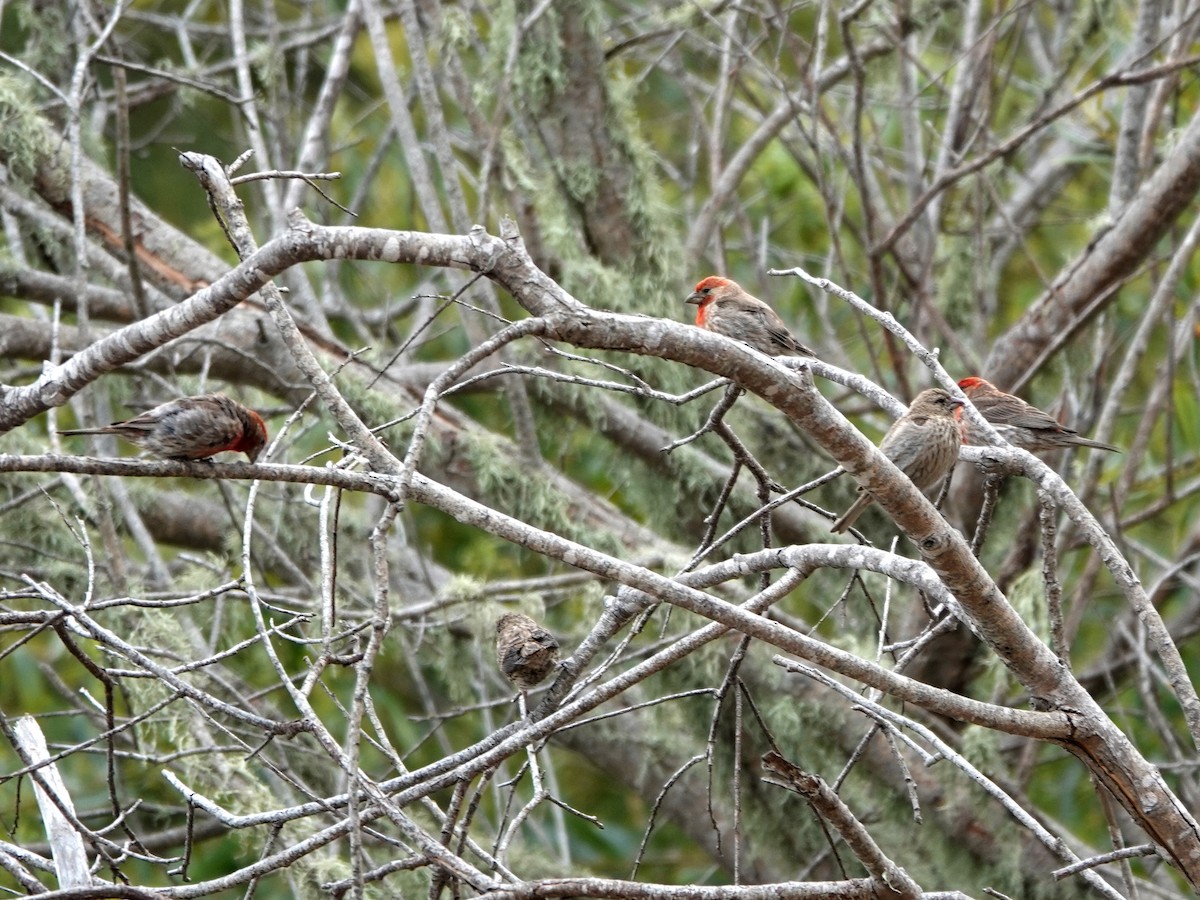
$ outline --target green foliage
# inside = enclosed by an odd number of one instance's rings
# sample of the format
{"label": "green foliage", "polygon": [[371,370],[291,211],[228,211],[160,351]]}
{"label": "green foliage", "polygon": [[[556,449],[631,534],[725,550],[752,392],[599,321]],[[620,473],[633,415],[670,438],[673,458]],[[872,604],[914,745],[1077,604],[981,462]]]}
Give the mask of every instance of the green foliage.
{"label": "green foliage", "polygon": [[[9,169],[9,177],[19,181],[31,181],[48,160],[56,159],[57,142],[55,137],[47,127],[26,80],[7,74],[0,74],[0,151]],[[65,178],[67,173],[61,171],[60,176]]]}
{"label": "green foliage", "polygon": [[57,72],[70,71],[74,63],[74,49],[70,41],[72,12],[68,8],[58,4],[36,2],[32,0],[20,0],[6,5],[2,11],[6,17],[0,24],[4,40],[0,47],[20,47],[20,59],[33,70]]}
{"label": "green foliage", "polygon": [[[545,106],[549,94],[562,90],[566,83],[568,62],[564,58],[558,35],[562,10],[551,7],[522,42],[511,86],[516,101],[534,109]],[[500,6],[500,13],[494,21],[493,41],[498,48],[507,46],[512,37],[504,32],[519,13],[514,4],[505,3]],[[504,58],[498,54],[494,58],[499,60]]]}
{"label": "green foliage", "polygon": [[477,607],[486,595],[486,582],[473,576],[460,573],[456,575],[440,588],[438,595],[439,599],[449,603],[460,604],[467,604],[473,609]]}
{"label": "green foliage", "polygon": [[1009,601],[1028,627],[1045,642],[1049,642],[1049,627],[1046,592],[1041,576],[1041,572],[1036,568],[1032,568],[1022,573],[1013,583],[1007,593]]}
{"label": "green foliage", "polygon": [[572,514],[569,499],[548,481],[533,477],[513,478],[509,444],[495,437],[475,430],[466,439],[464,448],[472,470],[475,474],[481,491],[491,504],[517,518],[605,552],[618,553],[621,545],[613,535],[597,532]]}
{"label": "green foliage", "polygon": [[940,273],[937,284],[938,306],[943,310],[950,327],[965,328],[971,325],[971,316],[974,312],[971,299],[979,295],[979,278],[989,269],[988,260],[979,258],[979,243],[970,237],[952,238],[943,240],[938,266]]}

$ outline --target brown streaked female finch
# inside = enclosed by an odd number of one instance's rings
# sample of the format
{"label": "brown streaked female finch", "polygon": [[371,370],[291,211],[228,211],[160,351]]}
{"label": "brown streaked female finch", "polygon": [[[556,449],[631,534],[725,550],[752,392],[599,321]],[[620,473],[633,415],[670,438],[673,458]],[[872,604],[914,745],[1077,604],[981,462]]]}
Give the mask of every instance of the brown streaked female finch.
{"label": "brown streaked female finch", "polygon": [[[923,391],[915,398],[906,413],[894,422],[879,445],[879,450],[894,464],[922,491],[929,489],[950,473],[958,459],[962,439],[955,413],[964,403],[941,389],[935,388]],[[831,526],[832,533],[845,533],[875,498],[860,486],[860,495],[848,511]]]}
{"label": "brown streaked female finch", "polygon": [[496,621],[496,659],[500,671],[511,684],[523,693],[541,683],[555,668],[559,661],[559,644],[554,636],[529,616],[518,613],[505,613]]}
{"label": "brown streaked female finch", "polygon": [[739,340],[770,356],[790,355],[817,356],[796,339],[779,316],[769,305],[750,294],[732,280],[718,276],[709,276],[698,283],[685,302],[697,305],[696,325],[707,330]]}
{"label": "brown streaked female finch", "polygon": [[155,457],[173,460],[194,460],[205,459],[223,451],[245,452],[251,463],[255,462],[267,441],[267,430],[263,420],[257,413],[221,393],[180,398],[164,403],[127,420],[100,427],[58,431],[60,435],[111,434],[124,438]]}
{"label": "brown streaked female finch", "polygon": [[[1121,452],[1117,447],[1080,436],[1078,432],[1061,424],[1051,416],[1014,395],[1004,392],[982,378],[971,376],[961,380],[957,383],[980,413],[1009,443],[1031,452],[1041,452],[1071,446],[1079,446]],[[986,445],[991,442],[958,411],[965,444]]]}

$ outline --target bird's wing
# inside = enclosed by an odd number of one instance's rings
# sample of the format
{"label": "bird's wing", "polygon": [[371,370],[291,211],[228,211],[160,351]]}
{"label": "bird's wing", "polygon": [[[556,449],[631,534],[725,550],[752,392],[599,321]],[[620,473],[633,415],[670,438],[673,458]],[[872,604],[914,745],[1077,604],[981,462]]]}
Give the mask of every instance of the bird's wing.
{"label": "bird's wing", "polygon": [[1077,432],[1060,423],[1050,415],[1032,406],[1026,406],[1015,412],[1012,417],[1006,424],[1018,427],[1034,429],[1048,429],[1073,434]]}

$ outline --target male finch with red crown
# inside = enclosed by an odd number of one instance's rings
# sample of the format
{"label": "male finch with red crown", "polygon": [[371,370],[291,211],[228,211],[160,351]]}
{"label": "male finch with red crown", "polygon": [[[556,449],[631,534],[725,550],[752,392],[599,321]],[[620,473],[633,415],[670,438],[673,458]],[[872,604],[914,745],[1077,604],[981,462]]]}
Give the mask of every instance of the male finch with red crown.
{"label": "male finch with red crown", "polygon": [[111,434],[124,438],[155,457],[174,460],[192,460],[205,459],[223,451],[245,452],[251,463],[255,462],[267,441],[266,426],[258,413],[220,393],[181,398],[164,403],[127,420],[99,427],[59,431],[60,435]]}
{"label": "male finch with red crown", "polygon": [[709,276],[698,283],[685,302],[697,305],[696,326],[746,343],[769,356],[790,355],[817,356],[796,339],[779,316],[769,305],[750,294],[730,279],[718,276]]}
{"label": "male finch with red crown", "polygon": [[[1075,430],[1063,425],[1046,413],[1014,395],[1004,392],[982,378],[971,376],[961,380],[957,383],[980,413],[1011,444],[1034,453],[1058,449],[1069,446],[1079,446],[1119,452],[1117,447],[1080,436]],[[978,445],[986,445],[991,442],[977,431],[959,410],[957,414],[961,424],[965,442]]]}

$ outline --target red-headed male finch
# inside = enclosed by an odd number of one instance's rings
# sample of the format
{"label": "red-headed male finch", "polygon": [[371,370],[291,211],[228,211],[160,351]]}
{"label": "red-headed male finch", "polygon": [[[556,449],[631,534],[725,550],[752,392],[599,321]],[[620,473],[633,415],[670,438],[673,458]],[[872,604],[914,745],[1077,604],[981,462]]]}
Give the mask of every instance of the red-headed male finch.
{"label": "red-headed male finch", "polygon": [[[962,439],[955,413],[964,403],[940,388],[924,390],[915,398],[906,413],[894,422],[880,443],[879,450],[909,478],[922,492],[932,487],[953,470],[958,459]],[[841,518],[830,527],[833,533],[845,533],[875,498],[860,486],[860,496]]]}
{"label": "red-headed male finch", "polygon": [[779,316],[769,305],[750,294],[732,280],[718,276],[709,276],[698,283],[685,302],[697,305],[696,325],[707,330],[739,340],[770,356],[787,355],[817,356],[796,339]]}
{"label": "red-headed male finch", "polygon": [[505,613],[496,621],[496,659],[500,671],[513,686],[524,693],[543,681],[555,668],[559,661],[559,644],[554,636],[529,616],[518,613]]}
{"label": "red-headed male finch", "polygon": [[[1004,392],[982,378],[972,376],[960,380],[958,384],[980,413],[1011,444],[1034,453],[1072,446],[1079,446],[1121,452],[1117,447],[1080,436],[1076,431],[1061,424],[1051,416],[1014,395]],[[988,445],[988,439],[959,411],[958,416],[960,420],[964,442],[976,445]]]}
{"label": "red-headed male finch", "polygon": [[251,463],[255,462],[267,441],[266,425],[258,413],[220,393],[180,398],[164,403],[127,420],[100,427],[59,431],[59,435],[112,434],[124,438],[155,457],[173,460],[194,460],[205,459],[225,450],[246,453]]}

